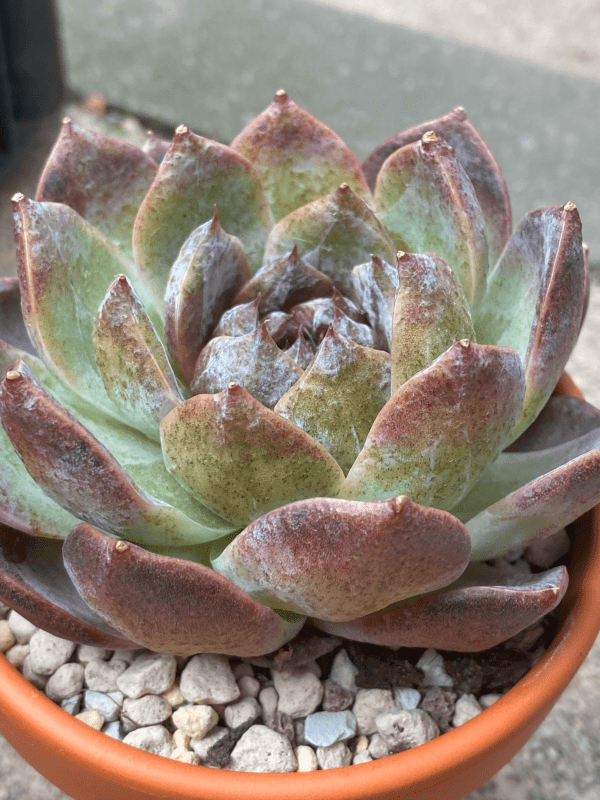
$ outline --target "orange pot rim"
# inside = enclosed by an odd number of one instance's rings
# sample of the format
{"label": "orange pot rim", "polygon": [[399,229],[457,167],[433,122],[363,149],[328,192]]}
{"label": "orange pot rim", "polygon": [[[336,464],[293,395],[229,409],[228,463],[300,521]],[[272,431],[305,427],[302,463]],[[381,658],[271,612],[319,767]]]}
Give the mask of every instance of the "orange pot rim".
{"label": "orange pot rim", "polygon": [[[26,750],[22,741],[27,735],[40,743],[49,743],[56,758],[68,759],[84,772],[92,772],[100,783],[104,780],[123,785],[123,797],[174,798],[185,800],[365,800],[377,798],[433,798],[430,787],[439,784],[441,796],[455,798],[464,796],[461,789],[453,789],[457,771],[471,769],[482,756],[491,755],[493,765],[487,771],[485,781],[516,753],[550,710],[579,668],[600,630],[600,504],[577,522],[581,528],[591,529],[591,540],[583,553],[576,554],[578,577],[576,588],[572,584],[563,602],[568,610],[549,650],[524,678],[495,703],[469,722],[418,748],[367,763],[328,771],[281,774],[242,773],[184,764],[130,747],[91,728],[68,714],[31,685],[4,657],[0,658],[0,729],[17,750]],[[581,395],[567,375],[558,384],[563,393]],[[493,754],[499,742],[504,742],[505,755],[495,758]],[[523,736],[524,719],[529,721],[528,734]],[[468,791],[480,784],[472,783]]]}

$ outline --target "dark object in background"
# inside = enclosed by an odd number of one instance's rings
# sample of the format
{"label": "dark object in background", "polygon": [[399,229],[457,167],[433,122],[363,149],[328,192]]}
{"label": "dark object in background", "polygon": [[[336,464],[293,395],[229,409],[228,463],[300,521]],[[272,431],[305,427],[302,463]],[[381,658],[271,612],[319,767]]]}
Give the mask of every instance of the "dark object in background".
{"label": "dark object in background", "polygon": [[0,176],[6,171],[35,128],[36,121],[55,111],[62,103],[64,84],[56,11],[54,0],[0,0]]}

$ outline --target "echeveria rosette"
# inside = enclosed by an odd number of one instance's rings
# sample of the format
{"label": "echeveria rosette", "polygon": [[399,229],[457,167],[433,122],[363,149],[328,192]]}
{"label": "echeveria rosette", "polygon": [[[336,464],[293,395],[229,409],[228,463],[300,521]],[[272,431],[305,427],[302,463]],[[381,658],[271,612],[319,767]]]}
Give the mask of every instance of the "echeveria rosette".
{"label": "echeveria rosette", "polygon": [[0,598],[42,627],[79,641],[176,653],[212,652],[248,656],[271,652],[293,637],[307,621],[332,633],[385,645],[481,650],[509,638],[557,606],[567,586],[566,569],[559,566],[517,582],[503,554],[554,534],[600,500],[600,413],[579,400],[550,397],[580,330],[587,283],[579,217],[573,203],[534,211],[512,232],[509,198],[498,165],[462,109],[396,135],[360,162],[335,133],[278,91],[272,104],[225,147],[178,127],[171,145],[151,135],[144,149],[86,132],[67,120],[41,178],[35,200],[14,197],[21,300],[24,324],[37,355],[28,354],[14,309],[17,283],[6,279],[0,292],[2,331],[0,393]]}

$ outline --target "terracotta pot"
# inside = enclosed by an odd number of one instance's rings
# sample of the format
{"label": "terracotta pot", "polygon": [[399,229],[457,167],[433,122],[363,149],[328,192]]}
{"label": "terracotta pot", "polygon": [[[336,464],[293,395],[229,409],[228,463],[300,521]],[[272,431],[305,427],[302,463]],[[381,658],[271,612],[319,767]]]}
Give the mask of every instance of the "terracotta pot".
{"label": "terracotta pot", "polygon": [[[0,731],[23,757],[54,784],[78,800],[154,800],[160,798],[184,800],[408,800],[458,800],[483,784],[514,756],[541,723],[577,671],[600,631],[600,505],[574,523],[575,534],[571,560],[569,589],[559,609],[561,624],[549,650],[533,669],[502,698],[471,721],[425,745],[374,762],[324,772],[277,774],[238,773],[187,765],[140,751],[103,735],[68,715],[25,680],[4,658],[0,658]],[[581,395],[568,376],[563,376],[558,387],[561,393]]]}

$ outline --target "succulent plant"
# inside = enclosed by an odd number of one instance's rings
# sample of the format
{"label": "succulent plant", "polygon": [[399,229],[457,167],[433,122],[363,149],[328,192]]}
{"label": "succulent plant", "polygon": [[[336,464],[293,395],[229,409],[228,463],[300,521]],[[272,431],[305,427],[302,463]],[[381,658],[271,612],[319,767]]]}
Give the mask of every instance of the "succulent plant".
{"label": "succulent plant", "polygon": [[342,139],[281,92],[227,147],[179,127],[170,145],[151,134],[144,149],[83,130],[67,119],[39,182],[36,198],[14,197],[20,292],[24,325],[37,355],[30,355],[11,300],[17,297],[16,281],[4,280],[1,322],[12,345],[1,341],[0,598],[43,628],[77,641],[182,654],[209,652],[246,656],[272,652],[294,636],[307,621],[327,632],[391,647],[418,646],[471,651],[492,647],[536,621],[558,604],[568,584],[565,566],[524,573],[522,549],[554,535],[600,500],[600,413],[577,398],[550,398],[581,328],[588,278],[578,212],[572,203],[531,211],[512,233],[510,204],[500,168],[462,108],[399,134],[376,147],[361,165]]}

